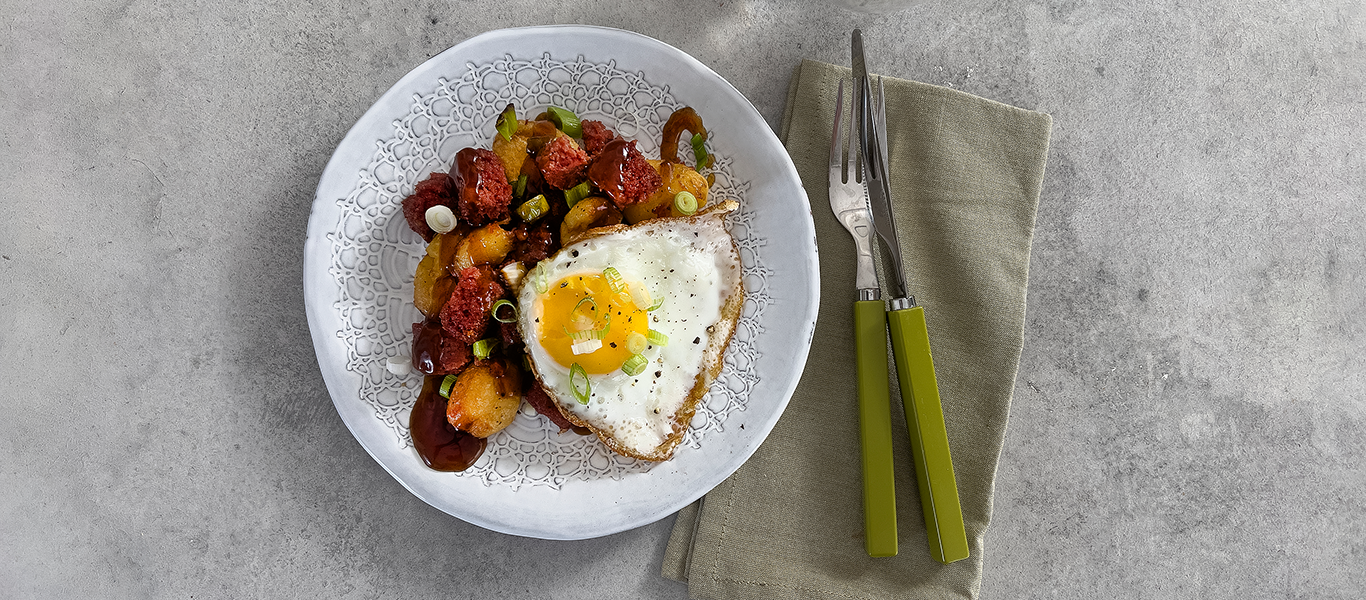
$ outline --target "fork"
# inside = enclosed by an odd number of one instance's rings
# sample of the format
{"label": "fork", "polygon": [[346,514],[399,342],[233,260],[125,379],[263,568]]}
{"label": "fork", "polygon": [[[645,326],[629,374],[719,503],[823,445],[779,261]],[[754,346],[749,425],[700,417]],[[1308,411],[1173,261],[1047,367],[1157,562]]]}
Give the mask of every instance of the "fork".
{"label": "fork", "polygon": [[[857,160],[859,144],[856,133],[858,103],[852,101],[850,123],[845,132],[841,130],[844,108],[844,80],[841,79],[835,105],[829,166],[829,198],[832,212],[854,239],[856,248],[856,266],[855,279],[858,292],[854,314],[862,463],[866,552],[873,557],[896,556],[897,538],[886,337],[886,314],[873,262],[871,235],[874,231],[862,169],[861,161]],[[852,157],[846,161],[846,136]]]}

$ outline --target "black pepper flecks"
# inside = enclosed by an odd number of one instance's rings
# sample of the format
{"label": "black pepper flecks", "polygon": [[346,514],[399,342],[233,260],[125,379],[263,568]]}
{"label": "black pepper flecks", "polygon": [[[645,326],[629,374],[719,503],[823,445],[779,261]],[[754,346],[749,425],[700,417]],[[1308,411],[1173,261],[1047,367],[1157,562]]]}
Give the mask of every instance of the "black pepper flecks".
{"label": "black pepper flecks", "polygon": [[700,342],[700,337],[695,337],[693,344],[699,344]]}

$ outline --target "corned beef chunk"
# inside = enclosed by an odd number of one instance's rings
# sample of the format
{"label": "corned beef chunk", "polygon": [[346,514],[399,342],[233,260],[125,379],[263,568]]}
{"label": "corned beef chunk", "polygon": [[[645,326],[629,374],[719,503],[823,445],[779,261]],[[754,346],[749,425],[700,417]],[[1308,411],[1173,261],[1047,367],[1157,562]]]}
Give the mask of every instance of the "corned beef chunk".
{"label": "corned beef chunk", "polygon": [[508,219],[512,195],[512,190],[506,179],[506,175],[499,157],[489,149],[465,148],[457,153],[453,172],[458,193],[458,216],[472,225],[481,225]]}
{"label": "corned beef chunk", "polygon": [[584,148],[590,156],[597,155],[606,145],[606,144],[616,138],[616,134],[606,127],[602,122],[594,120],[586,120],[581,123],[583,134]]}
{"label": "corned beef chunk", "polygon": [[536,160],[546,183],[561,190],[572,188],[584,180],[584,170],[590,158],[569,136],[563,135],[550,141],[538,152]]}
{"label": "corned beef chunk", "polygon": [[490,319],[490,310],[495,301],[503,296],[505,290],[495,279],[490,270],[470,266],[462,271],[455,289],[451,297],[441,311],[440,317],[444,331],[465,344],[471,344],[481,338],[487,327]]}
{"label": "corned beef chunk", "polygon": [[615,139],[608,142],[601,152],[595,156],[588,170],[588,177],[596,187],[604,191],[619,209],[642,201],[650,197],[662,184],[661,177],[636,148],[636,141],[627,142],[620,139]]}
{"label": "corned beef chunk", "polygon": [[403,214],[409,226],[429,243],[435,234],[427,224],[425,216],[426,211],[433,206],[440,205],[454,206],[455,196],[455,186],[454,181],[448,174],[441,172],[433,172],[428,178],[417,184],[413,194],[405,198],[402,202]]}

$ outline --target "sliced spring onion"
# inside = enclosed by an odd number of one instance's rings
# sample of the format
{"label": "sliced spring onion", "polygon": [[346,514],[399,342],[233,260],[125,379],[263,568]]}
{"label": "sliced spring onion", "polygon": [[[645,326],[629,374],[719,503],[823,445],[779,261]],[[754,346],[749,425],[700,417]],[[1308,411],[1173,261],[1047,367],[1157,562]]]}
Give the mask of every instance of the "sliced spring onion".
{"label": "sliced spring onion", "polygon": [[388,357],[386,361],[386,369],[391,373],[395,375],[402,376],[408,375],[412,369],[412,359],[407,356],[396,356],[394,357]]}
{"label": "sliced spring onion", "polygon": [[611,321],[611,312],[606,314],[605,322],[601,330],[601,337],[605,337],[610,329]]}
{"label": "sliced spring onion", "polygon": [[[591,394],[591,382],[586,372],[582,366],[577,363],[573,363],[570,369],[569,378],[570,386],[577,400],[580,404],[587,405]],[[583,390],[581,392],[579,381],[582,381],[582,386]]]}
{"label": "sliced spring onion", "polygon": [[641,310],[652,310],[652,298],[647,288],[643,284],[635,283],[629,284],[629,292],[631,301]]}
{"label": "sliced spring onion", "polygon": [[544,268],[539,262],[534,269],[532,274],[533,284],[538,294],[545,294],[548,290],[548,278],[545,267]]}
{"label": "sliced spring onion", "polygon": [[473,345],[472,350],[475,357],[480,360],[484,360],[488,358],[492,350],[498,343],[497,339],[487,338],[476,341]]}
{"label": "sliced spring onion", "polygon": [[590,181],[586,180],[579,184],[565,191],[566,204],[571,208],[581,200],[591,195],[591,186]]}
{"label": "sliced spring onion", "polygon": [[[596,301],[590,296],[580,299],[571,311],[570,317],[576,330],[586,330],[592,328],[596,321],[597,315],[599,311]],[[592,316],[579,309],[586,303],[592,306]]]}
{"label": "sliced spring onion", "polygon": [[622,367],[623,372],[630,376],[638,375],[643,372],[648,362],[646,358],[637,352],[625,361]]}
{"label": "sliced spring onion", "polygon": [[600,339],[586,339],[588,340],[577,341],[571,344],[571,350],[574,355],[588,354],[596,351],[604,345]]}
{"label": "sliced spring onion", "polygon": [[439,389],[439,393],[441,396],[449,399],[451,390],[457,379],[457,375],[447,375],[443,380]]}
{"label": "sliced spring onion", "polygon": [[596,339],[601,339],[600,329],[588,329],[570,332],[565,328],[565,332],[573,342],[579,342]]}
{"label": "sliced spring onion", "polygon": [[595,319],[582,313],[576,312],[571,314],[571,323],[576,331],[591,331],[595,323]]}
{"label": "sliced spring onion", "polygon": [[425,219],[428,226],[437,233],[447,233],[453,230],[457,223],[456,217],[451,209],[447,206],[438,204],[427,209],[425,213]]}
{"label": "sliced spring onion", "polygon": [[627,351],[637,355],[642,353],[647,347],[647,337],[639,333],[633,332],[627,336],[625,343]]}
{"label": "sliced spring onion", "polygon": [[521,174],[513,185],[513,194],[514,198],[522,198],[525,194],[527,182],[527,175]]}
{"label": "sliced spring onion", "polygon": [[646,310],[648,312],[652,312],[660,308],[664,302],[664,298],[660,297],[653,302]]}
{"label": "sliced spring onion", "polygon": [[582,128],[580,120],[576,114],[566,109],[554,106],[552,106],[547,109],[549,120],[553,122],[561,131],[570,136],[576,138],[582,138],[583,134]]}
{"label": "sliced spring onion", "polygon": [[613,267],[609,266],[603,270],[603,276],[606,280],[610,289],[615,293],[620,293],[625,291],[625,284],[621,275],[618,270]]}
{"label": "sliced spring onion", "polygon": [[669,340],[668,336],[656,330],[651,329],[647,331],[647,340],[651,345],[660,346],[666,346]]}
{"label": "sliced spring onion", "polygon": [[[518,314],[516,305],[505,299],[500,299],[493,304],[490,312],[494,319],[501,323],[512,323],[518,321]],[[511,317],[505,319],[499,315],[499,311],[503,306],[511,307]]]}
{"label": "sliced spring onion", "polygon": [[700,133],[692,135],[691,142],[696,162],[696,168],[700,170],[711,166],[711,158],[705,147],[705,137]]}
{"label": "sliced spring onion", "polygon": [[547,213],[549,209],[549,205],[547,200],[544,195],[538,195],[522,203],[517,210],[518,215],[524,221],[531,222],[536,221]]}
{"label": "sliced spring onion", "polygon": [[695,214],[698,208],[698,202],[696,197],[688,191],[681,191],[674,197],[674,207],[680,213],[684,215],[691,215]]}
{"label": "sliced spring onion", "polygon": [[496,123],[496,128],[500,135],[506,140],[510,141],[518,127],[516,115],[513,105],[509,104],[499,116]]}

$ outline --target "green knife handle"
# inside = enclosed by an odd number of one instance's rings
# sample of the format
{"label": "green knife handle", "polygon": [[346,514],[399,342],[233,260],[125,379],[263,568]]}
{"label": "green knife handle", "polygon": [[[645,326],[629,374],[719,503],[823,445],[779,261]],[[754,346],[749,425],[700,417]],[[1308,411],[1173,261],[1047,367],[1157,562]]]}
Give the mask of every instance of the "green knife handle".
{"label": "green knife handle", "polygon": [[866,551],[870,557],[885,557],[897,555],[897,539],[889,382],[887,359],[885,306],[881,300],[855,302],[855,334],[863,476]]}
{"label": "green knife handle", "polygon": [[946,564],[969,557],[969,552],[929,341],[923,307],[917,306],[888,312],[888,317],[903,403],[910,437],[930,550],[935,559]]}

